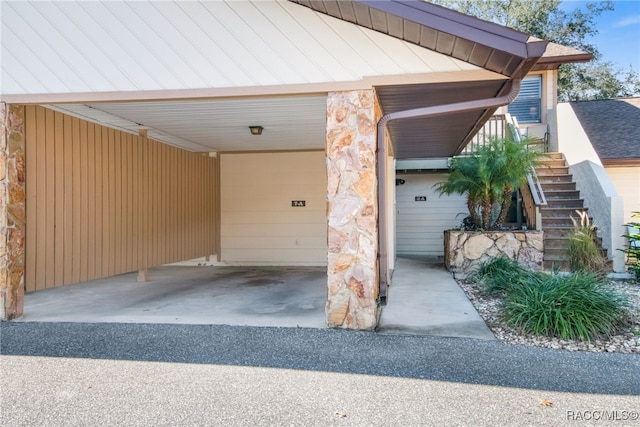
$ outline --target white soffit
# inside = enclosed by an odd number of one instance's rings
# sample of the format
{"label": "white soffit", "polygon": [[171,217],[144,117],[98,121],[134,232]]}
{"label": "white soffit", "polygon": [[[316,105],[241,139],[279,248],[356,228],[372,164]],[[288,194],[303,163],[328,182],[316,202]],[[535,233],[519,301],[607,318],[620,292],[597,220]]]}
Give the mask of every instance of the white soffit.
{"label": "white soffit", "polygon": [[[136,134],[142,129],[147,129],[150,138],[192,151],[246,151],[323,149],[325,143],[326,121],[326,94],[312,96],[269,97],[187,101],[172,101],[46,105],[46,107],[101,124]],[[252,136],[248,128],[252,125],[264,126],[263,135]]]}
{"label": "white soffit", "polygon": [[480,68],[392,37],[317,12],[287,1],[138,1],[80,2],[54,1],[30,2],[3,0],[1,4],[1,86],[2,94],[16,95],[27,94],[83,93],[230,88],[358,81],[366,77],[475,70]]}

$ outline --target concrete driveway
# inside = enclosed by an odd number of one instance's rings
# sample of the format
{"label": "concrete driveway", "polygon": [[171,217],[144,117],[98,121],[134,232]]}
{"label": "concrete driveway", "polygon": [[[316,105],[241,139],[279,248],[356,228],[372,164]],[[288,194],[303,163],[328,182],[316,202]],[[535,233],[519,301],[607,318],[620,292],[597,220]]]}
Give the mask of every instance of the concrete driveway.
{"label": "concrete driveway", "polygon": [[210,324],[325,328],[326,324],[324,308],[326,301],[326,267],[260,267],[204,266],[198,267],[165,266],[149,269],[150,282],[138,283],[136,272],[57,288],[33,292],[25,295],[25,315],[18,321],[49,322],[76,322],[93,323],[100,322]]}
{"label": "concrete driveway", "polygon": [[[25,296],[25,315],[18,321],[99,323],[103,322],[189,324],[326,328],[326,267],[173,266],[149,269],[150,282],[138,283],[136,272],[74,285],[33,292]],[[404,257],[398,259],[387,304],[382,310],[378,330],[383,333],[429,335],[472,338],[489,340],[496,339],[464,293],[437,258]]]}

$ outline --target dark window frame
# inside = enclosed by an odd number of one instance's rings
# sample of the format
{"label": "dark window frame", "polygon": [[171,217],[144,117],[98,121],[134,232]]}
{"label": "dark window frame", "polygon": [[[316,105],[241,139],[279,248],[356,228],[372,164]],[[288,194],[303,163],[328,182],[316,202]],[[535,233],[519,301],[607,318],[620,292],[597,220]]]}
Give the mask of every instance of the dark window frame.
{"label": "dark window frame", "polygon": [[520,93],[516,99],[508,106],[508,113],[517,118],[519,124],[527,124],[542,123],[542,75],[526,76],[522,81]]}

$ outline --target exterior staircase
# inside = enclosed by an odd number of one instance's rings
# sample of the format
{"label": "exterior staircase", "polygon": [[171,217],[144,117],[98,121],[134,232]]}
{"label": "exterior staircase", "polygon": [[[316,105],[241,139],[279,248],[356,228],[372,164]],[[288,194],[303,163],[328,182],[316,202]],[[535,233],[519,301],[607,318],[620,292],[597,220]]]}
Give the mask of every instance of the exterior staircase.
{"label": "exterior staircase", "polygon": [[[553,269],[568,270],[568,256],[569,236],[573,226],[572,218],[580,219],[575,210],[588,211],[572,177],[569,173],[569,168],[562,153],[547,153],[549,156],[540,167],[536,168],[536,172],[548,204],[540,209],[542,220],[542,229],[544,233],[544,269],[549,270]],[[606,250],[602,249],[600,238],[598,244],[606,257]]]}

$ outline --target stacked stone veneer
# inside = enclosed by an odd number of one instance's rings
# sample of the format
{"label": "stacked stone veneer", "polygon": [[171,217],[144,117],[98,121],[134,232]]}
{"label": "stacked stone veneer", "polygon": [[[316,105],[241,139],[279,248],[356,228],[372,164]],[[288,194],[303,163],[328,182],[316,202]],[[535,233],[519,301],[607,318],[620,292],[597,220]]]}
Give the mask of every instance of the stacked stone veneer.
{"label": "stacked stone veneer", "polygon": [[0,116],[1,120],[0,129],[0,318],[4,320],[12,319],[22,315],[24,302],[25,207],[24,107],[17,105],[8,105],[0,102]]}
{"label": "stacked stone veneer", "polygon": [[328,292],[326,308],[328,326],[355,329],[374,329],[377,323],[378,306],[377,245],[376,116],[376,98],[373,90],[328,93],[327,101],[327,124],[326,147],[328,184],[327,204],[328,227]]}
{"label": "stacked stone veneer", "polygon": [[445,267],[450,270],[452,265],[456,265],[456,271],[464,274],[468,274],[481,263],[496,257],[505,256],[518,262],[532,271],[543,270],[543,232],[473,232],[448,230],[444,232],[445,256]]}

